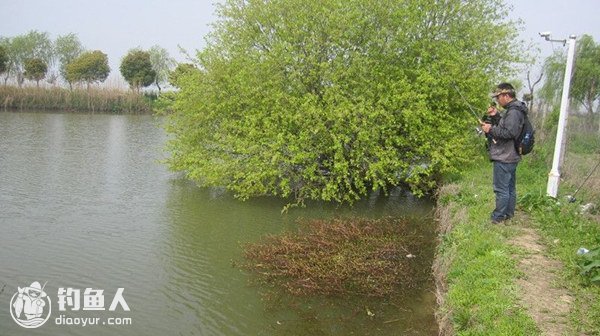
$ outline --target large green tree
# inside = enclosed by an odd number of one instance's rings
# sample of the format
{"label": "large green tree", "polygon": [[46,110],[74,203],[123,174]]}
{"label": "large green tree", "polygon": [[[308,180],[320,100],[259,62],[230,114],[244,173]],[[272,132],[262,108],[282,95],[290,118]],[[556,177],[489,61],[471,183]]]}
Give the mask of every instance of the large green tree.
{"label": "large green tree", "polygon": [[103,82],[108,76],[110,72],[110,68],[108,64],[108,59],[107,55],[97,49],[96,51],[85,52],[66,65],[66,75],[65,79],[70,83],[83,82],[87,83],[88,90],[93,82]]}
{"label": "large green tree", "polygon": [[128,52],[128,53],[123,59],[120,68],[121,73],[125,80],[130,84],[131,88],[139,91],[142,87],[146,87],[155,82],[157,73],[153,68],[151,60],[150,53],[139,49],[135,49]]}
{"label": "large green tree", "polygon": [[47,64],[41,59],[37,58],[31,58],[33,59],[28,59],[24,61],[24,76],[26,79],[36,81],[36,86],[39,87],[39,81],[45,77],[47,72],[48,68]]}
{"label": "large green tree", "polygon": [[476,122],[455,90],[460,90],[470,103],[485,107],[486,96],[497,77],[509,75],[511,64],[524,53],[516,44],[517,25],[504,19],[508,9],[503,1],[355,0],[301,0],[259,1],[227,0],[218,11],[220,18],[208,40],[207,47],[198,54],[198,70],[182,74],[176,81],[180,89],[167,129],[174,136],[168,145],[172,154],[169,162],[172,169],[186,171],[190,178],[205,186],[226,186],[242,199],[263,194],[289,197],[300,203],[308,199],[353,202],[374,189],[407,184],[418,194],[433,188],[439,175],[458,169],[469,157],[468,132]]}
{"label": "large green tree", "polygon": [[68,82],[69,86],[71,86],[71,82],[67,78],[67,71],[66,69],[68,64],[78,57],[84,52],[84,48],[78,38],[76,34],[71,33],[66,35],[60,36],[56,39],[54,43],[55,47],[54,48],[56,57],[59,63],[59,71],[62,77]]}

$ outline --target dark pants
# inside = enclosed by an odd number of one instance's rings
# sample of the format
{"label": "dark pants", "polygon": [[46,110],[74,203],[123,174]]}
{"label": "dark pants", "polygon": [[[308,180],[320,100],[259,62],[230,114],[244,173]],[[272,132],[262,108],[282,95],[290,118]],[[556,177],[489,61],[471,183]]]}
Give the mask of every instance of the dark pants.
{"label": "dark pants", "polygon": [[493,186],[496,199],[496,207],[491,215],[491,219],[495,221],[501,221],[513,217],[514,215],[516,204],[516,173],[517,163],[505,163],[494,161],[493,172]]}

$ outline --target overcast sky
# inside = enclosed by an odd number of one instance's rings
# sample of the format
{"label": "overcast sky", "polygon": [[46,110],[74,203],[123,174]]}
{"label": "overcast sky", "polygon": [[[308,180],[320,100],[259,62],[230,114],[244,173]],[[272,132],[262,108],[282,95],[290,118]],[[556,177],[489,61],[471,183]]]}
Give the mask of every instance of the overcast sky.
{"label": "overcast sky", "polygon": [[600,42],[600,20],[598,20],[598,14],[600,11],[600,0],[572,0],[568,1],[562,0],[508,0],[507,2],[513,5],[512,17],[519,18],[523,20],[525,30],[522,32],[521,37],[526,40],[535,42],[535,44],[540,50],[541,61],[551,54],[553,49],[559,49],[564,47],[559,43],[554,43],[548,42],[539,36],[539,32],[551,31],[553,39],[566,39],[571,35],[575,35],[579,37],[585,34],[591,35],[597,43]]}
{"label": "overcast sky", "polygon": [[[192,53],[196,49],[202,49],[204,45],[204,37],[210,30],[209,23],[215,20],[214,12],[217,1],[191,0],[104,0],[100,1],[76,0],[0,0],[0,36],[9,37],[25,34],[32,29],[49,33],[52,39],[70,33],[77,34],[85,48],[91,50],[99,49],[108,54],[109,60],[113,74],[117,73],[121,58],[132,48],[139,47],[147,49],[155,44],[167,49],[176,60],[183,61],[185,57],[180,54],[177,46],[180,45]],[[563,48],[560,44],[543,41],[537,34],[541,31],[552,31],[554,38],[565,38],[572,34],[581,35],[585,33],[592,35],[596,42],[600,41],[600,21],[597,16],[600,11],[600,0],[506,0],[515,7],[511,17],[524,19],[525,29],[521,37],[538,45],[541,51],[540,58],[544,59],[552,52],[552,48]]]}

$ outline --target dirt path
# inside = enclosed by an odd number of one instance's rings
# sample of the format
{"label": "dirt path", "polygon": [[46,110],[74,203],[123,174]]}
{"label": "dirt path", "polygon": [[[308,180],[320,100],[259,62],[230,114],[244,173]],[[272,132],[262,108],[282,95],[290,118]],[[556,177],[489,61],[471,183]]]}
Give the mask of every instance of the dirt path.
{"label": "dirt path", "polygon": [[541,238],[535,229],[524,227],[519,227],[520,232],[510,241],[514,245],[521,248],[525,251],[525,255],[514,255],[519,261],[518,268],[524,273],[523,277],[517,280],[517,284],[523,305],[536,323],[543,335],[569,335],[568,316],[573,298],[566,289],[558,287],[558,274],[563,265],[559,262],[548,257],[546,253],[546,248],[541,242]]}

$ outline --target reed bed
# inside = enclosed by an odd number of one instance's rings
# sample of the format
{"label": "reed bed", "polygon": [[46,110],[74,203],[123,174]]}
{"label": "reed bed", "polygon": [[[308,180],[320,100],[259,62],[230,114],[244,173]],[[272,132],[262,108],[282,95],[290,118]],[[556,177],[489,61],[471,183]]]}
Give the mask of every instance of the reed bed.
{"label": "reed bed", "polygon": [[423,238],[410,229],[406,220],[389,218],[375,220],[363,219],[353,219],[313,220],[300,222],[300,232],[268,236],[258,243],[248,244],[245,248],[246,263],[242,267],[251,271],[258,277],[258,282],[271,287],[282,288],[286,292],[295,296],[315,295],[336,296],[343,296],[351,294],[372,297],[385,297],[415,286],[423,278],[416,275],[421,273],[412,253],[419,251]]}
{"label": "reed bed", "polygon": [[37,110],[81,112],[94,112],[124,114],[143,114],[152,112],[152,104],[150,99],[141,94],[125,90],[110,88],[96,88],[84,89],[76,88],[72,90],[56,87],[45,88],[29,87],[0,86],[0,105],[3,110]]}

